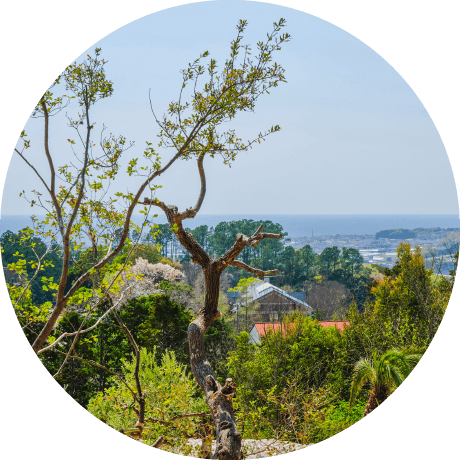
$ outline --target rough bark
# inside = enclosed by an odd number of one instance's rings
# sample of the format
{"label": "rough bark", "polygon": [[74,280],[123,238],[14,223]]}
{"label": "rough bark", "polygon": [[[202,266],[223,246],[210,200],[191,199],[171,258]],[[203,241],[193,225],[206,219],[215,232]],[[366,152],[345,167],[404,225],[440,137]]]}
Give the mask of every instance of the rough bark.
{"label": "rough bark", "polygon": [[216,261],[212,261],[209,266],[204,268],[206,287],[205,303],[199,312],[198,316],[190,325],[188,329],[191,368],[197,382],[205,394],[216,429],[216,451],[212,454],[212,458],[217,458],[221,460],[231,460],[241,458],[241,445],[242,437],[237,427],[232,403],[232,399],[236,392],[236,386],[232,379],[228,379],[223,388],[219,383],[207,359],[204,344],[204,335],[213,321],[222,315],[217,309],[218,301],[220,276],[221,272]]}
{"label": "rough bark", "polygon": [[[177,212],[177,208],[157,202],[155,204],[167,210],[168,220],[172,228],[176,229],[175,233],[180,242],[192,256],[192,261],[201,265],[205,279],[205,300],[203,305],[200,309],[197,318],[189,325],[188,332],[191,368],[197,382],[205,394],[207,403],[210,409],[216,430],[216,448],[210,457],[222,460],[239,460],[241,456],[241,447],[242,437],[237,426],[232,403],[232,399],[236,393],[236,385],[232,379],[227,379],[226,384],[222,387],[219,383],[207,359],[204,343],[204,335],[212,323],[222,315],[218,308],[218,304],[221,274],[227,266],[234,265],[235,260],[247,244],[257,245],[263,238],[281,238],[283,235],[262,234],[262,226],[251,238],[239,234],[235,244],[226,254],[215,260],[210,257],[196,241],[192,235],[184,230],[182,226],[182,215]],[[258,274],[262,276],[267,273],[260,270]]]}
{"label": "rough bark", "polygon": [[370,395],[366,406],[363,413],[363,417],[369,414],[381,404],[388,397],[390,392],[388,388],[384,385],[373,388]]}
{"label": "rough bark", "polygon": [[189,325],[188,332],[191,368],[197,383],[204,392],[216,430],[216,450],[211,454],[211,458],[222,460],[239,460],[242,454],[241,449],[242,437],[237,427],[232,403],[232,399],[236,393],[236,385],[232,379],[227,379],[224,386],[220,386],[207,358],[204,343],[204,336],[211,324],[222,315],[218,308],[218,304],[221,274],[230,265],[237,266],[260,276],[277,273],[276,269],[266,272],[252,268],[236,259],[247,245],[256,246],[265,238],[283,238],[282,234],[264,233],[262,224],[252,236],[238,234],[234,245],[223,255],[217,259],[212,259],[195,239],[191,233],[185,231],[182,225],[184,219],[195,217],[201,206],[206,192],[206,181],[203,166],[204,154],[200,154],[197,161],[201,182],[201,189],[199,197],[195,206],[187,209],[183,212],[179,212],[176,206],[167,205],[161,201],[144,198],[143,205],[154,205],[160,207],[164,212],[171,228],[182,245],[192,256],[191,260],[202,267],[205,279],[205,299],[196,319]]}

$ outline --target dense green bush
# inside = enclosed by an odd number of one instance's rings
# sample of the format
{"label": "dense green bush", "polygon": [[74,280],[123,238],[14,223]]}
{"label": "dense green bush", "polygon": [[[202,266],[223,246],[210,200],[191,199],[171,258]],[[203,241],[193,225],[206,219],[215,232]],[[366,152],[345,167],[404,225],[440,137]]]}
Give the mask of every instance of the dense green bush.
{"label": "dense green bush", "polygon": [[[208,409],[203,397],[197,390],[197,386],[194,379],[176,359],[174,352],[167,352],[159,357],[156,348],[150,352],[143,348],[140,354],[140,363],[139,378],[146,402],[145,419],[145,428],[143,432],[143,438],[148,443],[155,441],[159,436],[163,436],[168,445],[176,448],[180,446],[185,447],[186,438],[184,434],[198,436],[201,428],[201,417],[185,417],[173,419],[178,416],[196,413],[207,413]],[[100,392],[89,401],[88,408],[89,412],[108,425],[127,434],[133,429],[138,419],[135,402],[131,390],[136,393],[136,386],[134,374],[136,365],[135,360],[123,360],[123,375],[126,385],[115,376],[111,378],[113,385],[104,392]]]}
{"label": "dense green bush", "polygon": [[342,336],[339,330],[333,327],[323,328],[316,320],[301,314],[293,314],[284,319],[283,332],[279,331],[275,333],[268,332],[266,336],[262,338],[261,343],[256,345],[250,343],[248,334],[244,332],[238,335],[236,349],[229,355],[229,373],[234,379],[238,386],[241,401],[251,401],[260,390],[268,391],[274,387],[280,389],[286,386],[287,382],[300,379],[305,386],[310,389],[317,389],[327,384],[341,379],[341,366],[344,358],[343,353]]}
{"label": "dense green bush", "polygon": [[[98,365],[117,372],[121,371],[121,359],[130,360],[133,349],[127,337],[113,316],[109,315],[95,328],[87,334],[82,334],[77,341],[74,348],[77,358],[71,357],[56,379],[63,388],[80,404],[86,407],[90,398],[97,392],[109,388],[114,381],[108,378],[111,374]],[[176,360],[190,370],[190,363],[187,332],[188,326],[194,317],[192,312],[173,300],[166,294],[155,294],[130,300],[119,311],[119,315],[134,337],[139,347],[145,348],[152,353],[155,348],[159,365],[163,354],[169,351],[174,352]],[[227,376],[226,358],[229,350],[233,349],[233,332],[224,319],[214,322],[205,336],[205,342],[208,352],[208,357],[222,384]],[[41,360],[51,374],[55,375],[59,370],[74,337],[66,337],[54,348],[40,355]],[[49,340],[56,340],[62,334],[75,332],[86,316],[70,310],[60,318]],[[93,309],[85,324],[85,328],[91,327],[109,307],[105,303]],[[30,324],[26,331],[32,343],[43,322]]]}
{"label": "dense green bush", "polygon": [[335,421],[339,422],[344,421],[348,422],[355,423],[361,419],[362,417],[363,410],[367,402],[363,400],[358,401],[354,406],[350,407],[349,401],[341,400],[336,400],[332,405],[328,414],[328,419],[331,421]]}
{"label": "dense green bush", "polygon": [[189,359],[187,328],[193,318],[192,313],[184,308],[178,303],[173,301],[167,294],[154,294],[144,297],[130,299],[123,307],[120,314],[121,318],[133,335],[139,346],[151,351],[156,347],[158,360],[168,350],[174,350],[177,359],[180,363],[185,364],[189,363]]}
{"label": "dense green bush", "polygon": [[259,344],[251,344],[247,333],[243,332],[237,338],[236,349],[229,356],[229,372],[237,384],[238,391],[235,403],[238,415],[243,421],[243,426],[248,437],[276,438],[302,443],[318,442],[354,423],[355,419],[341,418],[336,415],[329,416],[341,390],[348,391],[347,372],[351,379],[352,367],[347,365],[345,343],[339,330],[333,327],[325,328],[312,318],[298,314],[294,314],[285,319],[282,331],[267,334]]}

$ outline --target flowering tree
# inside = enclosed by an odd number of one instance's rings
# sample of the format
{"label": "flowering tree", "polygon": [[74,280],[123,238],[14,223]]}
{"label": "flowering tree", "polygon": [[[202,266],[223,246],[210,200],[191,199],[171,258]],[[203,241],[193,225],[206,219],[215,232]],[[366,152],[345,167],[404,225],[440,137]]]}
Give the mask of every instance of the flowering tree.
{"label": "flowering tree", "polygon": [[130,267],[128,271],[122,273],[119,289],[116,290],[117,294],[121,291],[125,293],[123,303],[130,299],[149,295],[163,291],[158,289],[159,284],[163,281],[168,281],[172,283],[182,280],[184,275],[181,271],[163,263],[151,264],[145,259],[140,257],[136,259],[135,264]]}

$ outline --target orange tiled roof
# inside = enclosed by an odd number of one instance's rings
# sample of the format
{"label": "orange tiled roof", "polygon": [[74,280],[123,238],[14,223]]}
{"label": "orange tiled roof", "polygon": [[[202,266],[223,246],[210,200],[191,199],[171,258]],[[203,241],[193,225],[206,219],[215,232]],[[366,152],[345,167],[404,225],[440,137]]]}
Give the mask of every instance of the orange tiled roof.
{"label": "orange tiled roof", "polygon": [[255,323],[254,325],[259,335],[259,336],[264,335],[269,331],[273,331],[274,332],[279,330],[283,327],[281,323]]}
{"label": "orange tiled roof", "polygon": [[[267,322],[269,323],[255,323],[254,326],[258,332],[259,336],[263,336],[269,331],[275,332],[283,328],[282,323],[273,323]],[[330,326],[335,327],[341,331],[344,331],[345,326],[349,326],[350,323],[345,321],[321,321],[317,323],[325,328]]]}
{"label": "orange tiled roof", "polygon": [[341,331],[343,331],[345,327],[345,326],[349,326],[351,324],[349,322],[341,321],[320,321],[317,323],[324,327],[328,327],[331,326],[335,327]]}

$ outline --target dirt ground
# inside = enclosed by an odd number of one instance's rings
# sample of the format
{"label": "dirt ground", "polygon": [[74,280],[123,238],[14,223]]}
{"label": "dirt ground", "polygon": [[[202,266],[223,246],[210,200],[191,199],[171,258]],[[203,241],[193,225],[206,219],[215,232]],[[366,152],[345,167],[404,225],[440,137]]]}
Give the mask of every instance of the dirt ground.
{"label": "dirt ground", "polygon": [[[280,455],[307,447],[308,446],[300,444],[284,441],[279,441],[272,439],[264,439],[260,440],[248,439],[244,439],[242,442],[243,458],[248,459],[254,459],[268,457],[276,455]],[[192,439],[187,442],[198,449],[196,449],[198,452],[201,445],[201,439]],[[215,446],[215,442],[213,442],[213,450]],[[192,456],[198,456],[197,454]]]}

